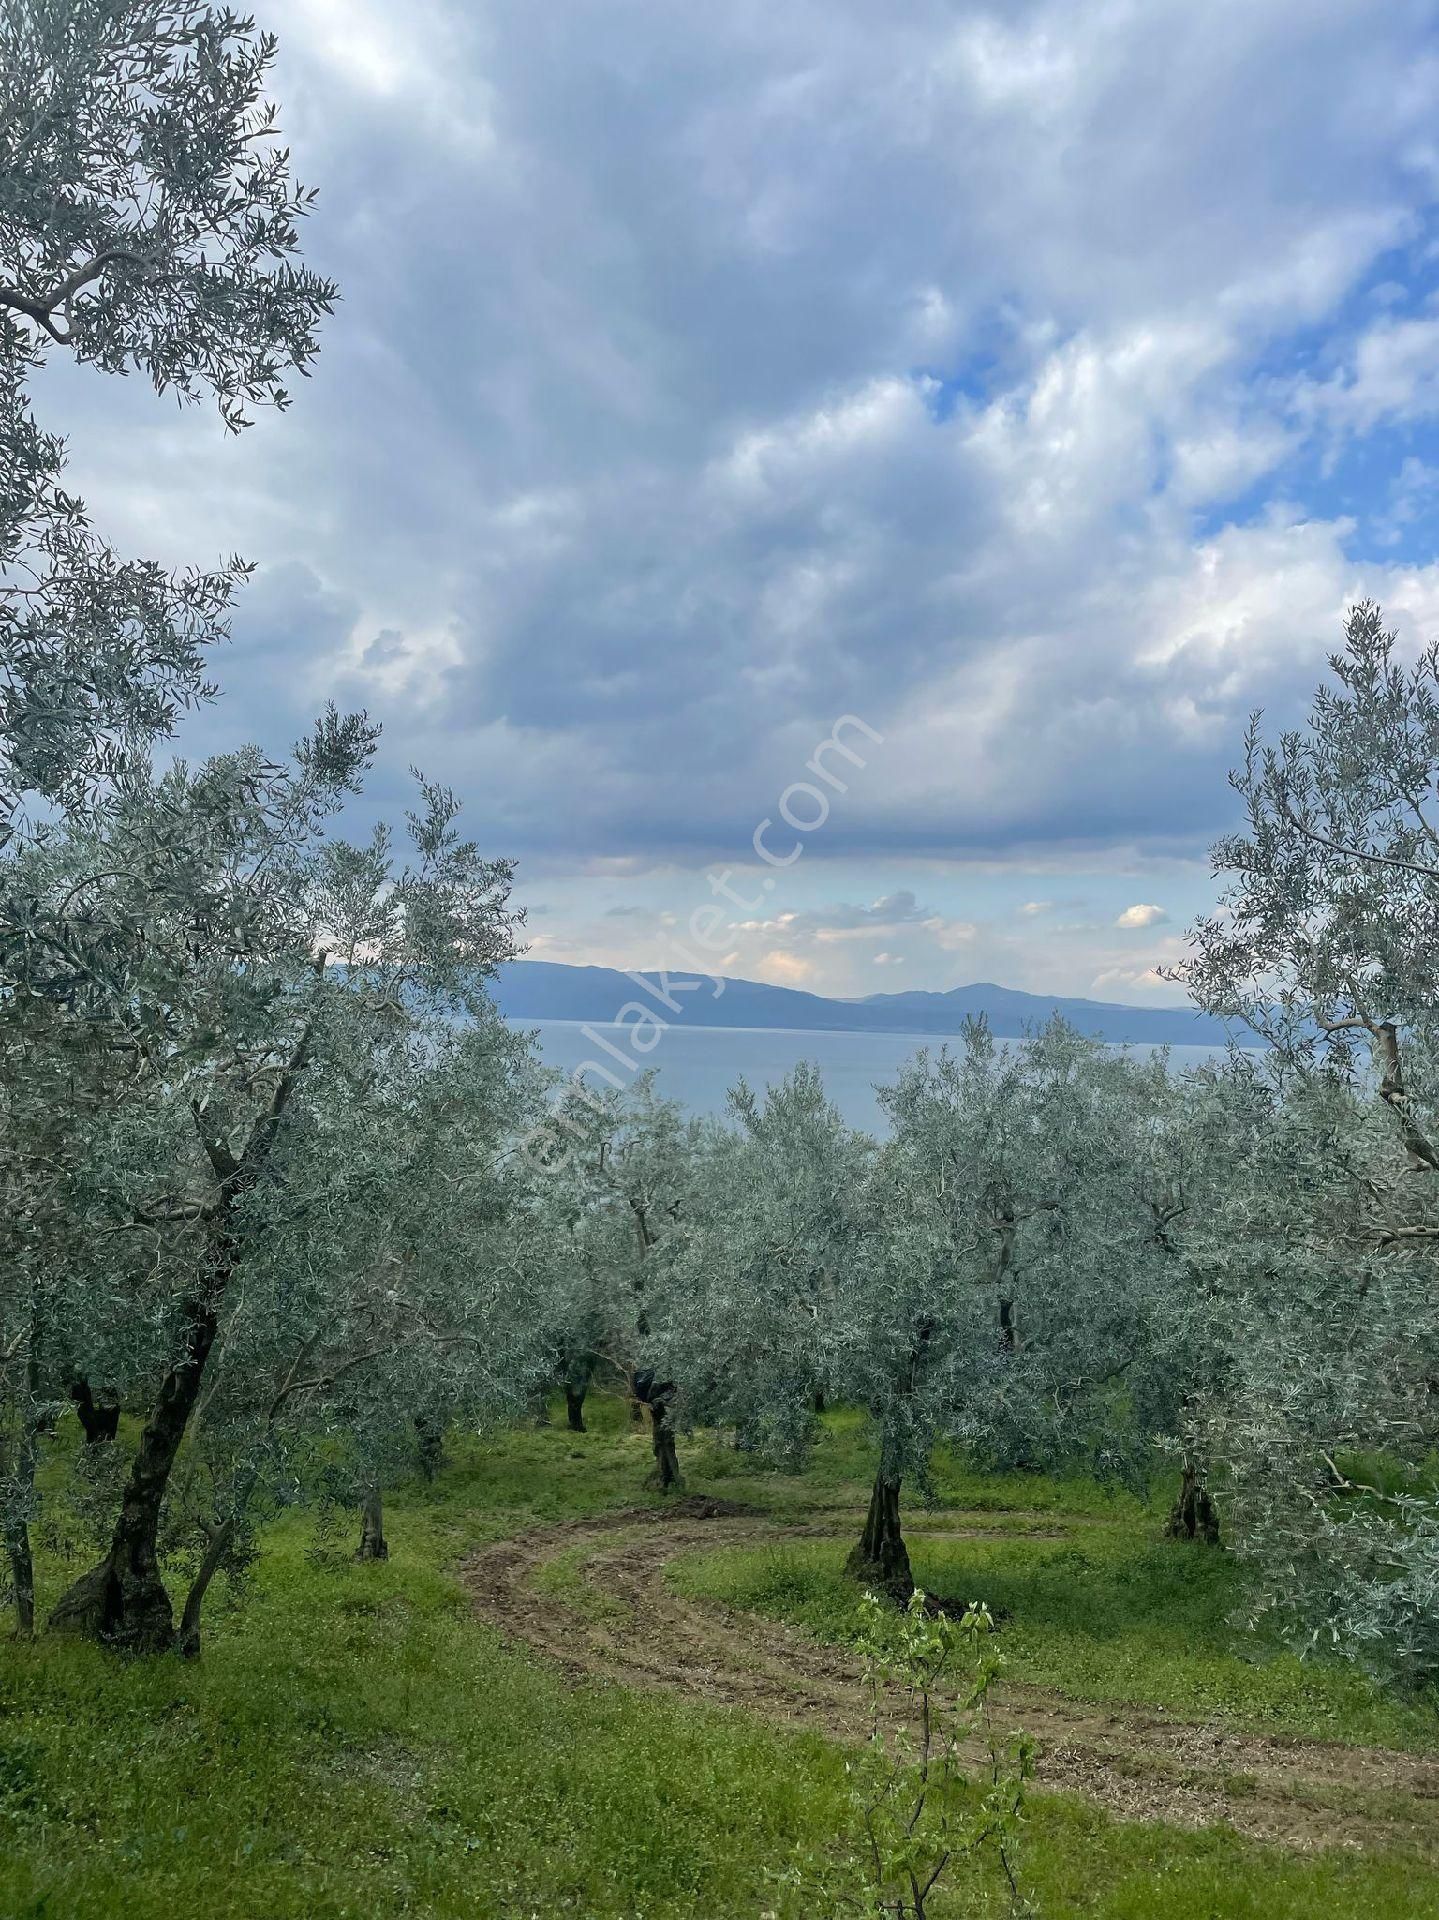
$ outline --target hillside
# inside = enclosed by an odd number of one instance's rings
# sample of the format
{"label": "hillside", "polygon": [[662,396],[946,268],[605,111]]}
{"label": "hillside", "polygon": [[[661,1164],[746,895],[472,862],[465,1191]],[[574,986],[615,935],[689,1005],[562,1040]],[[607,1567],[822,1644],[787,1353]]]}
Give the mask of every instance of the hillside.
{"label": "hillside", "polygon": [[723,979],[717,994],[712,980],[694,973],[646,971],[631,975],[615,969],[519,959],[503,968],[494,992],[503,1014],[518,1021],[565,1020],[605,1023],[636,998],[675,1020],[698,1026],[856,1032],[897,1032],[951,1036],[960,1033],[967,1018],[983,1016],[997,1035],[1012,1039],[1060,1014],[1080,1032],[1111,1043],[1223,1046],[1228,1035],[1224,1023],[1186,1008],[1137,1008],[1085,999],[1042,996],[983,982],[942,993],[916,991],[842,1000],[752,981]]}

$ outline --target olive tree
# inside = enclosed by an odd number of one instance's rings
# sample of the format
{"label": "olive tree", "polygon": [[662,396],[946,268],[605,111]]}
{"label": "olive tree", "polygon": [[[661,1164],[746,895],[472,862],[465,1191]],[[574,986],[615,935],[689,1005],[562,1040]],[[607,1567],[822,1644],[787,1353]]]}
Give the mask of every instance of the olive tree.
{"label": "olive tree", "polygon": [[869,1407],[876,1425],[880,1456],[866,1524],[851,1569],[904,1599],[913,1585],[900,1522],[900,1491],[907,1477],[926,1488],[934,1442],[948,1435],[1007,1465],[1052,1463],[1105,1444],[1107,1412],[1136,1330],[1122,1274],[1134,1223],[1122,1189],[1132,1126],[1127,1063],[1056,1021],[1022,1041],[1001,1046],[981,1022],[968,1025],[959,1051],[920,1052],[880,1096],[893,1124],[869,1185],[871,1255],[856,1271],[842,1311],[840,1390]]}
{"label": "olive tree", "polygon": [[105,869],[83,864],[107,845],[107,813],[132,774],[148,783],[150,744],[170,732],[181,708],[207,696],[205,653],[222,635],[242,562],[177,573],[117,556],[64,483],[64,445],[34,417],[30,390],[48,355],[58,349],[103,372],[139,371],[156,389],[190,399],[212,393],[230,429],[246,424],[245,405],[285,403],[284,374],[306,368],[334,288],[297,264],[297,223],[313,196],[295,185],[263,85],[276,48],[247,18],[207,6],[100,0],[15,0],[0,17],[0,1053],[3,1066],[4,1287],[0,1287],[0,1490],[20,1617],[29,1625],[28,1530],[36,1449],[60,1378],[84,1413],[94,1402],[51,1296],[76,1270],[67,1178],[86,1155],[82,1130],[144,1084],[125,949],[147,935],[147,914],[136,907],[128,930],[96,907]]}
{"label": "olive tree", "polygon": [[1235,1247],[1255,1246],[1242,1317],[1244,1372],[1235,1404],[1216,1421],[1241,1493],[1244,1547],[1291,1633],[1418,1674],[1439,1665],[1433,1608],[1438,1511],[1428,1461],[1439,1435],[1439,1336],[1433,1259],[1439,1244],[1439,1095],[1434,1066],[1439,1007],[1439,866],[1439,649],[1428,647],[1407,663],[1374,604],[1357,604],[1305,724],[1266,744],[1256,717],[1235,782],[1247,823],[1213,850],[1222,908],[1197,926],[1185,978],[1202,1005],[1242,1018],[1270,1040],[1279,1091],[1259,1192],[1240,1170],[1226,1228]]}
{"label": "olive tree", "polygon": [[1121,1267],[1118,1289],[1132,1322],[1129,1338],[1115,1341],[1124,1417],[1113,1420],[1101,1461],[1141,1488],[1151,1477],[1156,1442],[1179,1459],[1179,1485],[1166,1527],[1171,1536],[1216,1545],[1222,1532],[1208,1434],[1214,1408],[1226,1404],[1243,1363],[1240,1309],[1251,1288],[1259,1239],[1252,1228],[1235,1237],[1236,1209],[1254,1194],[1275,1133],[1277,1092],[1263,1058],[1232,1047],[1227,1054],[1177,1075],[1161,1057],[1134,1069],[1130,1089],[1133,1130],[1124,1181],[1133,1205],[1133,1229]]}
{"label": "olive tree", "polygon": [[[609,1192],[599,1184],[615,1117],[600,1098],[573,1084],[556,1094],[559,1075],[549,1075],[538,1094],[551,1102],[549,1114],[529,1129],[517,1158],[515,1251],[538,1298],[545,1302],[549,1386],[558,1382],[565,1396],[567,1426],[571,1432],[586,1432],[584,1409],[595,1374],[623,1365],[608,1351],[608,1341],[622,1315],[612,1297],[616,1279],[616,1221]],[[619,1244],[627,1250],[628,1239],[621,1226]]]}
{"label": "olive tree", "polygon": [[513,1141],[527,1109],[527,1048],[491,1010],[460,1026],[412,1018],[377,1022],[363,1002],[342,989],[327,1009],[327,1070],[297,1084],[284,1140],[247,1206],[244,1282],[226,1312],[174,1478],[161,1536],[194,1563],[177,1637],[183,1652],[196,1651],[201,1601],[216,1571],[246,1562],[259,1519],[279,1504],[310,1498],[356,1500],[363,1512],[360,1558],[386,1556],[380,1489],[386,1476],[408,1464],[416,1414],[477,1429],[521,1411],[545,1365],[544,1303],[514,1255]]}
{"label": "olive tree", "polygon": [[556,1296],[569,1304],[554,1333],[563,1364],[578,1374],[595,1359],[622,1381],[637,1422],[648,1418],[654,1458],[653,1482],[664,1492],[681,1484],[675,1427],[684,1384],[668,1372],[661,1327],[673,1319],[677,1257],[687,1235],[698,1228],[698,1199],[710,1127],[657,1095],[652,1071],[620,1090],[573,1085],[565,1092],[536,1163],[539,1179],[550,1182],[559,1216],[560,1246],[548,1241],[549,1257],[569,1262],[570,1284]]}
{"label": "olive tree", "polygon": [[789,1465],[800,1460],[813,1434],[815,1407],[832,1388],[837,1374],[840,1304],[861,1281],[871,1228],[863,1197],[874,1143],[848,1127],[826,1098],[817,1067],[803,1063],[759,1097],[741,1080],[729,1098],[734,1126],[713,1132],[700,1158],[690,1229],[676,1249],[664,1316],[656,1331],[666,1370],[685,1383],[686,1403],[695,1414],[717,1424],[732,1424],[743,1443]]}
{"label": "olive tree", "polygon": [[586,1432],[584,1410],[595,1376],[605,1365],[607,1337],[612,1329],[609,1305],[612,1274],[602,1263],[607,1235],[598,1225],[585,1188],[577,1182],[564,1182],[548,1177],[533,1183],[522,1214],[525,1266],[548,1304],[550,1316],[549,1345],[551,1382],[557,1379],[565,1399],[567,1428],[574,1433]]}
{"label": "olive tree", "polygon": [[125,944],[127,1036],[143,1057],[148,1083],[142,1109],[119,1120],[121,1135],[156,1132],[155,1149],[117,1160],[120,1179],[107,1183],[105,1164],[90,1171],[115,1228],[151,1237],[163,1290],[137,1301],[131,1319],[148,1342],[161,1334],[148,1414],[107,1553],[58,1603],[51,1624],[146,1650],[170,1644],[173,1616],[158,1564],[157,1532],[170,1475],[234,1303],[243,1297],[257,1239],[265,1240],[263,1197],[283,1172],[306,1110],[301,1090],[331,1086],[357,1054],[356,1021],[373,1049],[426,1011],[459,1013],[483,1000],[483,980],[513,949],[508,863],[487,861],[453,830],[454,800],[431,787],[410,822],[415,855],[400,865],[383,830],[365,847],[326,838],[325,817],[356,784],[375,741],[367,722],[329,717],[288,768],[269,768],[254,754],[224,757],[192,774],[181,764],[146,789],[134,784],[112,820],[103,902],[114,926],[136,935]]}
{"label": "olive tree", "polygon": [[925,1487],[934,1443],[1002,1336],[1013,1298],[994,1292],[986,1231],[975,1225],[980,1192],[973,1173],[974,1143],[996,1091],[1000,1059],[985,1028],[972,1023],[961,1054],[920,1052],[880,1095],[893,1129],[879,1154],[865,1195],[873,1257],[848,1269],[849,1285],[838,1310],[836,1388],[868,1409],[876,1427],[878,1458],[868,1515],[849,1566],[871,1585],[905,1602],[914,1588],[900,1521],[900,1492],[907,1477]]}
{"label": "olive tree", "polygon": [[205,694],[204,651],[220,636],[241,563],[173,576],[152,563],[124,561],[92,530],[83,504],[63,488],[63,444],[36,422],[29,402],[33,377],[56,347],[104,373],[134,372],[185,401],[212,394],[232,431],[247,424],[246,407],[286,405],[285,375],[305,371],[316,350],[316,326],[336,300],[333,285],[298,263],[298,223],[314,196],[294,182],[265,84],[277,47],[248,17],[192,0],[13,0],[0,15],[0,812],[10,825],[26,794],[76,799],[171,727],[177,707]]}

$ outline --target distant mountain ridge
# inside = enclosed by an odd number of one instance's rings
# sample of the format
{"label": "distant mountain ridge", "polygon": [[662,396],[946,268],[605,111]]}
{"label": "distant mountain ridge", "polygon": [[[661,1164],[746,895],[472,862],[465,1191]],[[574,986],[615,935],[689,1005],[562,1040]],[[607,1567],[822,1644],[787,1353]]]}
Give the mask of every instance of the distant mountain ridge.
{"label": "distant mountain ridge", "polygon": [[712,1027],[903,1033],[951,1037],[960,1033],[967,1018],[984,1016],[997,1037],[1016,1038],[1058,1013],[1079,1032],[1115,1044],[1223,1046],[1229,1036],[1223,1022],[1188,1008],[1137,1008],[1079,998],[1048,997],[980,982],[941,993],[916,991],[872,995],[858,1000],[832,999],[795,989],[724,977],[718,995],[711,977],[687,971],[642,970],[630,975],[615,969],[519,959],[501,968],[494,994],[501,1013],[516,1021],[565,1020],[602,1024],[612,1021],[621,1008],[636,1000],[672,1023]]}

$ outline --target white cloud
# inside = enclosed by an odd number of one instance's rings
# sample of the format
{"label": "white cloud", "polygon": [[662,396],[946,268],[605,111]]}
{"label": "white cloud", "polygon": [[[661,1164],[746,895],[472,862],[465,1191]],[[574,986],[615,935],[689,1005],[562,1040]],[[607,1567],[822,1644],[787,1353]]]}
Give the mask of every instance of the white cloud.
{"label": "white cloud", "polygon": [[1169,492],[1178,500],[1195,505],[1230,498],[1272,471],[1299,443],[1299,434],[1270,419],[1240,422],[1219,417],[1199,422],[1173,445]]}
{"label": "white cloud", "polygon": [[[103,381],[56,361],[41,396],[105,531],[177,565],[238,547],[265,563],[217,669],[236,695],[217,723],[284,747],[319,699],[370,700],[386,720],[386,779],[411,761],[456,784],[485,843],[551,875],[629,875],[667,861],[680,899],[708,861],[743,861],[751,834],[842,711],[884,734],[804,857],[869,863],[844,909],[756,906],[725,965],[805,967],[827,980],[871,978],[872,946],[936,984],[965,969],[1073,968],[1071,984],[1137,957],[1105,929],[1049,940],[1048,903],[900,902],[895,862],[1026,861],[1034,873],[1129,860],[1136,893],[1167,885],[1142,864],[1197,855],[1231,817],[1224,775],[1252,705],[1290,719],[1320,675],[1346,600],[1363,591],[1386,601],[1410,645],[1439,634],[1439,567],[1382,559],[1423,540],[1431,458],[1351,512],[1312,487],[1338,444],[1439,413],[1439,319],[1423,304],[1418,246],[1432,181],[1439,78],[1428,26],[1413,10],[1222,0],[1218,16],[1172,1],[1081,9],[1048,0],[980,13],[920,0],[875,36],[873,9],[847,0],[705,10],[574,0],[557,35],[536,7],[419,0],[399,18],[374,0],[298,0],[282,17],[278,89],[304,178],[322,191],[306,243],[345,295],[292,411],[227,444],[210,415],[163,411],[137,382]],[[1232,506],[1282,470],[1286,499]]]}
{"label": "white cloud", "polygon": [[1166,979],[1156,967],[1125,968],[1115,967],[1102,970],[1091,981],[1091,990],[1096,993],[1131,992],[1155,993],[1178,1003],[1183,1003],[1183,991]]}
{"label": "white cloud", "polygon": [[463,152],[491,154],[496,142],[494,94],[476,63],[463,15],[440,0],[410,0],[401,14],[372,0],[288,0],[279,29],[284,77],[294,74],[301,86],[301,108],[313,108],[328,96],[331,112],[337,86],[382,109],[423,114],[426,137],[441,134]]}
{"label": "white cloud", "polygon": [[1115,926],[1124,929],[1142,929],[1151,927],[1167,919],[1167,912],[1162,906],[1146,903],[1136,903],[1124,909],[1115,920]]}
{"label": "white cloud", "polygon": [[1418,522],[1433,514],[1439,495],[1439,466],[1411,456],[1404,460],[1389,486],[1384,507],[1372,518],[1371,527],[1377,541],[1384,546],[1397,545]]}
{"label": "white cloud", "polygon": [[813,977],[815,970],[813,963],[801,956],[781,949],[774,949],[763,955],[760,964],[759,977],[783,985],[798,985],[808,981]]}
{"label": "white cloud", "polygon": [[1384,318],[1359,338],[1350,363],[1326,383],[1305,382],[1297,388],[1295,405],[1300,413],[1364,434],[1386,419],[1416,420],[1439,412],[1439,318]]}

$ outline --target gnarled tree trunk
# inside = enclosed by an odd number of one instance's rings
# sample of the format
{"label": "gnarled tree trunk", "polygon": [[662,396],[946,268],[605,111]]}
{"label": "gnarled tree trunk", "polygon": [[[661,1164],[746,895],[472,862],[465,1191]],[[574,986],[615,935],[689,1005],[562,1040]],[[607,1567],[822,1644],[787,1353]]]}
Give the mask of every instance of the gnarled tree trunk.
{"label": "gnarled tree trunk", "polygon": [[95,1398],[89,1383],[83,1376],[75,1376],[68,1384],[68,1395],[75,1406],[84,1432],[87,1445],[103,1444],[114,1440],[117,1434],[120,1408],[117,1401],[106,1393],[99,1401]]}
{"label": "gnarled tree trunk", "polygon": [[901,1482],[898,1477],[890,1477],[881,1469],[875,1480],[865,1526],[860,1540],[849,1556],[846,1571],[901,1605],[907,1604],[915,1591],[911,1568],[901,1529],[899,1501]]}
{"label": "gnarled tree trunk", "polygon": [[354,1558],[359,1561],[387,1560],[389,1556],[388,1545],[384,1536],[382,1494],[377,1483],[367,1490],[362,1505],[362,1522],[361,1539]]}
{"label": "gnarled tree trunk", "polygon": [[1198,1539],[1212,1545],[1220,1544],[1220,1528],[1216,1509],[1198,1468],[1187,1460],[1183,1465],[1179,1497],[1168,1518],[1166,1532],[1169,1537]]}
{"label": "gnarled tree trunk", "polygon": [[636,1405],[645,1408],[650,1416],[655,1467],[647,1483],[666,1492],[683,1484],[678,1464],[674,1432],[670,1420],[670,1404],[676,1383],[658,1381],[652,1369],[642,1369],[634,1373],[632,1382]]}
{"label": "gnarled tree trunk", "polygon": [[583,1386],[577,1387],[567,1383],[564,1390],[566,1402],[567,1424],[570,1431],[578,1433],[586,1432],[583,1410],[587,1389]]}
{"label": "gnarled tree trunk", "polygon": [[652,1431],[652,1447],[656,1466],[650,1481],[665,1493],[683,1484],[677,1458],[675,1435],[669,1419],[668,1403],[662,1400],[649,1403]]}
{"label": "gnarled tree trunk", "polygon": [[[104,1559],[66,1590],[49,1618],[52,1630],[96,1637],[121,1650],[145,1654],[173,1649],[175,1634],[171,1600],[159,1573],[158,1529],[170,1475],[200,1393],[204,1373],[218,1333],[220,1307],[239,1263],[241,1249],[233,1228],[234,1206],[254,1185],[271,1153],[298,1078],[308,1064],[312,1029],[305,1026],[264,1112],[255,1119],[244,1151],[237,1159],[223,1134],[212,1127],[202,1104],[192,1103],[196,1129],[216,1180],[216,1200],[208,1216],[210,1236],[198,1285],[180,1301],[176,1357],[164,1377],[132,1464],[110,1548]],[[323,954],[315,964],[323,972]]]}
{"label": "gnarled tree trunk", "polygon": [[167,1650],[175,1643],[171,1601],[159,1574],[157,1538],[162,1505],[170,1474],[199,1392],[200,1382],[218,1329],[208,1295],[195,1294],[184,1303],[179,1357],[164,1377],[156,1404],[145,1426],[125,1490],[111,1546],[104,1559],[72,1585],[53,1609],[49,1623],[52,1630],[97,1636],[122,1649],[142,1653]]}

